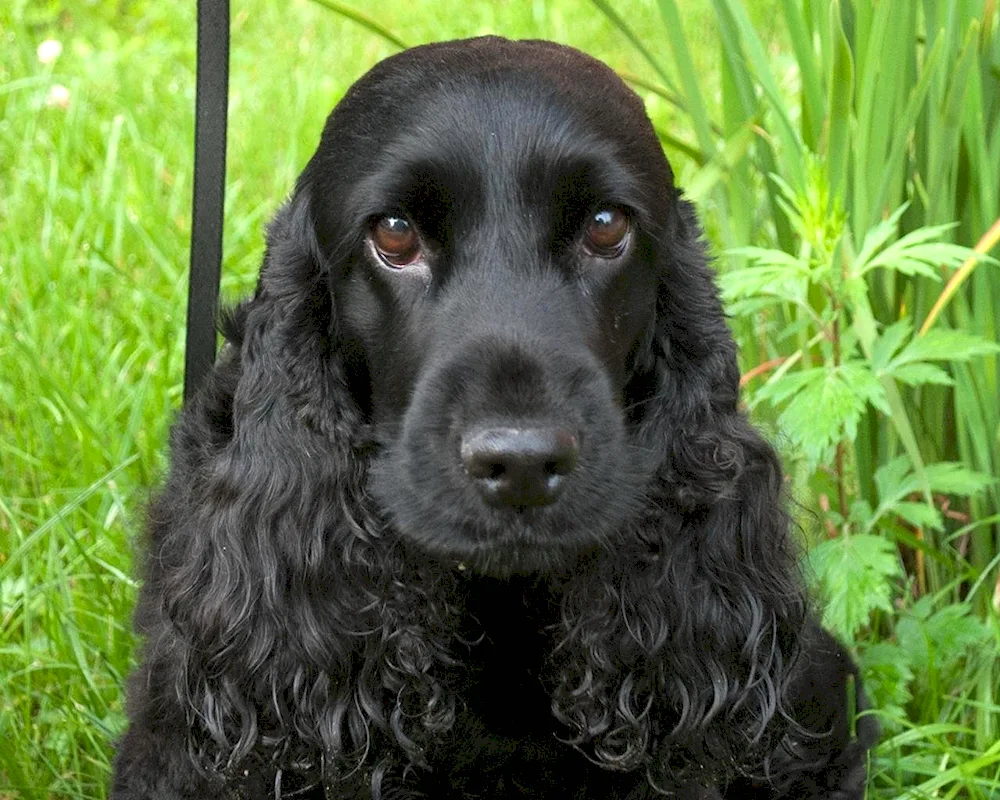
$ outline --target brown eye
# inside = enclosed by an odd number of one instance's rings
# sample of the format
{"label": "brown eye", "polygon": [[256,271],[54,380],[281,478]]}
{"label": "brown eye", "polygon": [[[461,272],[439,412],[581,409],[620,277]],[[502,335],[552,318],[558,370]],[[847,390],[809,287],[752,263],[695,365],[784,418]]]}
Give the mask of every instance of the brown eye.
{"label": "brown eye", "polygon": [[626,243],[629,230],[629,220],[624,212],[615,208],[605,208],[599,210],[590,217],[585,229],[585,246],[592,255],[604,258],[614,258],[621,254]]}
{"label": "brown eye", "polygon": [[416,261],[421,254],[420,239],[414,227],[405,217],[390,215],[384,215],[374,222],[371,232],[371,240],[380,257],[389,265],[395,267],[404,267]]}

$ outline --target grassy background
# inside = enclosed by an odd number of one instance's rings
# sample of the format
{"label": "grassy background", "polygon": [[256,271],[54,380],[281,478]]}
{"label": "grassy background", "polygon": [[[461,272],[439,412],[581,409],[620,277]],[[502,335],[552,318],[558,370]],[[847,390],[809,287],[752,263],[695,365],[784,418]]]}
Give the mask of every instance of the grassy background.
{"label": "grassy background", "polygon": [[[104,797],[113,737],[123,728],[122,683],[130,668],[133,641],[128,622],[136,586],[131,576],[131,549],[147,495],[163,470],[168,423],[180,404],[193,136],[195,4],[126,0],[11,0],[0,10],[0,667],[0,798]],[[262,226],[283,198],[316,143],[324,117],[345,89],[370,66],[395,50],[389,43],[309,0],[236,0],[234,10],[223,294],[231,298],[251,290],[263,248]],[[1000,758],[989,745],[996,730],[996,620],[987,602],[978,608],[977,648],[959,673],[926,690],[919,705],[895,698],[910,719],[878,758],[873,794],[895,798],[905,786],[917,796],[1000,796]],[[646,59],[593,3],[574,0],[474,3],[457,0],[392,0],[378,4],[378,20],[409,44],[486,33],[555,39],[584,49],[644,84],[662,83]],[[724,113],[727,91],[718,21],[709,4],[684,4],[683,22],[699,87],[712,118]],[[745,3],[762,46],[780,75],[788,75],[790,38],[778,21],[779,0]],[[708,187],[701,194],[713,239],[731,245],[771,241],[778,233],[747,219],[736,233],[724,217],[725,200]],[[620,0],[613,5],[652,54],[663,56],[670,43],[656,3]],[[691,143],[698,140],[697,127],[659,92],[642,90],[657,129]],[[691,149],[667,147],[682,184],[719,181]],[[50,64],[40,63],[37,47],[47,38],[61,41],[63,54]],[[860,634],[869,644],[896,630],[876,620]],[[985,568],[972,576],[948,573],[941,581],[959,583],[993,575]],[[908,603],[907,572],[900,571],[896,606]],[[956,695],[972,710],[972,719],[954,716]],[[925,743],[917,764],[908,761],[915,740]],[[970,744],[961,736],[979,726]],[[794,81],[780,90],[795,95]]]}

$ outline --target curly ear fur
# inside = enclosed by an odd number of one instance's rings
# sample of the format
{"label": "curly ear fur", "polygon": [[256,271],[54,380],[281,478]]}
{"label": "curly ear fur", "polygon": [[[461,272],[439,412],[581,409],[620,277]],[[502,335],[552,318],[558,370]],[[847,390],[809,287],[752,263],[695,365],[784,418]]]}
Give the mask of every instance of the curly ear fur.
{"label": "curly ear fur", "polygon": [[164,701],[186,710],[189,745],[201,766],[223,773],[236,771],[250,751],[264,744],[278,763],[316,755],[285,752],[293,739],[332,759],[344,770],[357,767],[376,737],[389,736],[418,762],[424,737],[451,724],[455,708],[429,667],[450,662],[443,637],[437,642],[427,631],[449,626],[455,608],[428,601],[426,564],[377,534],[382,525],[364,505],[365,426],[340,355],[327,275],[317,252],[306,198],[298,197],[283,209],[271,227],[261,279],[255,296],[228,316],[224,326],[229,341],[204,393],[185,412],[173,438],[173,467],[166,491],[151,510],[151,558],[137,622],[147,635],[148,672],[170,674],[173,680],[149,682],[168,694]]}
{"label": "curly ear fur", "polygon": [[746,422],[737,407],[739,377],[733,344],[710,275],[692,210],[682,201],[682,222],[671,248],[675,261],[663,265],[654,327],[644,368],[633,380],[633,402],[642,409],[637,434],[648,448],[663,455],[649,495],[647,518],[635,520],[617,544],[619,556],[602,561],[571,585],[563,606],[564,637],[557,656],[561,679],[554,697],[554,713],[576,733],[573,741],[604,766],[624,770],[645,766],[651,784],[668,791],[689,780],[723,783],[763,760],[779,741],[788,723],[782,700],[807,612],[782,500],[782,475],[777,455]]}

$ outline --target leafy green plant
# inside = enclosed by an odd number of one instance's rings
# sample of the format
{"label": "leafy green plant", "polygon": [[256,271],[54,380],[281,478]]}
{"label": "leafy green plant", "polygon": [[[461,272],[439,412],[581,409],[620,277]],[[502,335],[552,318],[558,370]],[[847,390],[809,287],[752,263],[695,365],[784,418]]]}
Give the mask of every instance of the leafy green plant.
{"label": "leafy green plant", "polygon": [[[654,56],[656,74],[666,76],[663,90],[689,117],[696,170],[684,181],[705,210],[713,237],[738,254],[729,260],[732,269],[746,263],[737,247],[775,248],[795,258],[800,242],[817,240],[797,229],[786,195],[813,195],[811,224],[847,227],[863,256],[866,235],[874,246],[890,237],[906,251],[921,243],[907,236],[924,237],[926,258],[885,271],[876,258],[863,273],[867,312],[853,321],[862,347],[871,347],[878,330],[906,317],[924,334],[936,323],[996,341],[1000,286],[997,270],[974,258],[959,265],[946,251],[952,241],[976,246],[977,253],[988,253],[1000,240],[1000,19],[993,1],[882,3],[860,0],[823,3],[782,0],[776,4],[783,27],[778,49],[751,23],[748,6],[738,0],[712,0],[721,44],[717,85],[698,80],[675,0],[658,0],[676,78]],[[1000,362],[995,355],[972,366],[959,364],[950,371],[950,385],[937,385],[906,396],[887,388],[894,418],[910,430],[880,428],[870,414],[859,420],[855,444],[858,479],[870,485],[876,468],[904,448],[921,472],[923,454],[963,462],[977,471],[997,475]],[[787,334],[800,320],[795,316],[733,316],[749,374],[782,356]],[[973,533],[970,552],[974,564],[983,569],[998,547],[997,527],[985,526]],[[971,513],[985,519],[1000,513],[1000,484],[995,484],[972,501]],[[902,377],[929,374],[929,370],[907,369]],[[939,279],[956,268],[943,292]]]}

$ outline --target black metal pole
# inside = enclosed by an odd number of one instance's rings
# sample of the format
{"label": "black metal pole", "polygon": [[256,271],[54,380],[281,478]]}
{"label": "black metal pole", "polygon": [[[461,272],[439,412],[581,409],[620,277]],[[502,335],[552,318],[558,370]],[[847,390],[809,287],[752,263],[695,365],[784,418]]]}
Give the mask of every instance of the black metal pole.
{"label": "black metal pole", "polygon": [[229,0],[198,0],[195,137],[195,156],[184,387],[185,404],[194,395],[214,363],[216,351],[216,320],[222,255],[228,92],[229,40]]}

